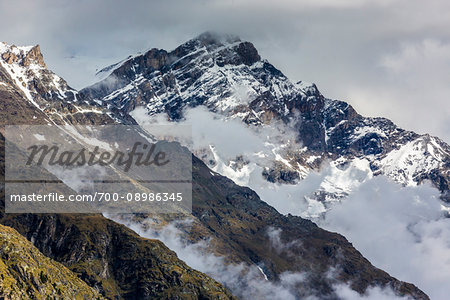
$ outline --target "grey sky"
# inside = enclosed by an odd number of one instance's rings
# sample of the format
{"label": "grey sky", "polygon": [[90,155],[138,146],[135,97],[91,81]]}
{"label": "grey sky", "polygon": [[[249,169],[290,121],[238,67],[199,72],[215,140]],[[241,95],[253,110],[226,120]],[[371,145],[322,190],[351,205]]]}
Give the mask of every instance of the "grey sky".
{"label": "grey sky", "polygon": [[326,97],[349,101],[363,115],[388,117],[402,127],[422,133],[428,132],[450,142],[450,2],[443,0],[422,1],[418,0],[308,0],[304,1],[284,0],[275,1],[261,0],[224,1],[184,0],[149,1],[89,0],[46,0],[14,1],[0,0],[0,40],[19,45],[40,44],[48,66],[77,89],[92,83],[95,70],[122,59],[128,55],[154,47],[170,49],[206,30],[234,33],[254,43],[260,53],[294,81],[300,80],[315,82]]}

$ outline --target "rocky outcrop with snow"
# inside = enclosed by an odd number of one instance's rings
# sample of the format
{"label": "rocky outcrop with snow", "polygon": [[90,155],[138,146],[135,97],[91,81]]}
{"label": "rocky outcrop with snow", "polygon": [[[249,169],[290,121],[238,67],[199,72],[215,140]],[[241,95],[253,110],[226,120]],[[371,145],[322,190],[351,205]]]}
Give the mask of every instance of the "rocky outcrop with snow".
{"label": "rocky outcrop with snow", "polygon": [[[30,104],[49,117],[48,122],[58,124],[73,124],[82,123],[90,119],[106,121],[110,119],[111,113],[100,107],[92,105],[92,100],[82,95],[68,85],[66,81],[47,68],[40,50],[40,45],[20,47],[4,43],[0,43],[0,92],[4,91],[5,95],[2,105],[17,105],[17,100],[10,103],[5,100],[13,95],[20,98],[28,100]],[[11,120],[10,124],[18,124],[16,122],[21,120]],[[21,114],[20,109],[15,115]],[[4,107],[4,109],[9,110],[9,108]]]}
{"label": "rocky outcrop with snow", "polygon": [[[277,128],[270,139],[277,142],[267,152],[275,152],[265,160],[255,163],[263,168],[262,173],[269,182],[294,183],[328,163],[342,171],[355,164],[355,160],[366,161],[368,176],[383,174],[404,185],[415,185],[426,179],[430,180],[441,190],[443,200],[449,200],[450,147],[438,138],[414,133],[400,128],[387,119],[362,117],[348,103],[325,98],[314,84],[294,83],[266,60],[262,59],[253,45],[232,36],[220,36],[210,33],[205,33],[171,51],[152,49],[143,54],[130,57],[121,62],[100,71],[105,79],[81,91],[81,94],[94,98],[104,106],[128,113],[145,106],[148,115],[167,114],[168,119],[174,121],[183,120],[187,111],[196,106],[206,107],[214,116],[225,120],[238,119],[256,133],[263,128]],[[225,160],[221,168],[216,167],[222,151],[216,147],[214,154],[207,148],[195,149],[209,166],[217,169],[232,168],[239,172],[234,160]],[[348,183],[328,180],[317,193],[335,198],[337,189],[345,194]],[[287,131],[294,132],[294,139],[283,139]],[[252,159],[244,156],[242,161],[251,163]]]}

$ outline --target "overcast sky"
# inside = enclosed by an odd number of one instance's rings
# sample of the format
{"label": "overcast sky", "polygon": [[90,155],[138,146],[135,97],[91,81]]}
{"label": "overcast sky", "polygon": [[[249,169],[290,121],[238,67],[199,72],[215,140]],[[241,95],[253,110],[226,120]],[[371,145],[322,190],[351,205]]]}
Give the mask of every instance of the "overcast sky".
{"label": "overcast sky", "polygon": [[40,44],[48,67],[66,79],[70,85],[78,89],[92,83],[95,70],[120,60],[131,54],[155,47],[169,50],[206,30],[232,33],[254,43],[263,58],[267,59],[294,81],[315,82],[326,97],[348,101],[361,113],[368,116],[386,116],[404,128],[435,135],[450,142],[450,1],[442,0],[423,1],[419,0],[277,0],[208,1],[204,0],[127,1],[111,0],[44,0],[14,1],[0,0],[0,41],[18,45]]}

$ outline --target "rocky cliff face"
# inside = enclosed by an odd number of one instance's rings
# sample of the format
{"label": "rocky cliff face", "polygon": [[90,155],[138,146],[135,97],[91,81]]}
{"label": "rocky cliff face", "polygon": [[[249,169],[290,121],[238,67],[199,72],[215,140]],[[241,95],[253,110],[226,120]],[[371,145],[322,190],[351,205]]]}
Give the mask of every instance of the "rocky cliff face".
{"label": "rocky cliff face", "polygon": [[[4,214],[5,194],[5,152],[4,136],[0,133],[0,207],[0,222],[15,228],[38,248],[44,255],[62,264],[78,277],[76,283],[83,283],[87,290],[110,299],[234,299],[230,292],[222,285],[204,274],[194,270],[177,258],[176,254],[159,241],[140,238],[137,234],[123,226],[106,219],[100,215],[66,215]],[[117,120],[110,117],[108,111],[62,99],[45,99],[41,96],[30,92],[30,100],[2,65],[0,69],[0,105],[2,105],[0,125],[3,131],[4,126],[14,124],[42,125],[49,124],[79,124],[90,125],[117,124]],[[20,290],[12,288],[11,281],[0,282],[1,287],[6,294],[22,299],[35,294],[38,300],[41,294],[51,297],[60,287],[50,289],[38,279],[33,281],[32,277],[25,274],[27,281],[22,282],[22,290],[29,294],[20,294]],[[18,256],[17,263],[25,270],[34,267],[34,262],[25,260],[21,261]],[[59,291],[67,299],[79,299],[64,291]],[[8,232],[0,238],[6,244]],[[89,296],[81,299],[96,299]],[[61,294],[56,294],[55,298],[61,298]],[[74,285],[73,293],[78,292]],[[50,111],[48,107],[57,107]]]}
{"label": "rocky cliff face", "polygon": [[[102,123],[111,123],[113,114],[110,110],[93,106],[93,100],[82,95],[68,85],[66,81],[51,71],[47,69],[41,53],[39,45],[32,47],[20,47],[8,45],[4,43],[0,43],[0,83],[0,91],[3,99],[24,98],[28,100],[25,104],[21,101],[2,101],[1,105],[12,114],[7,114],[7,124],[14,124],[16,116],[19,122],[21,117],[26,118],[29,114],[30,107],[38,108],[31,117],[37,117],[43,113],[49,122],[53,124]],[[114,118],[120,118],[120,113],[118,112],[114,113]],[[133,122],[129,120],[122,119],[122,122]],[[15,106],[17,102],[23,107]],[[26,112],[21,111],[25,107]]]}
{"label": "rocky cliff face", "polygon": [[[90,96],[101,102],[103,106],[113,107],[123,112],[131,112],[137,107],[145,107],[149,116],[165,113],[170,120],[181,120],[191,107],[203,106],[225,120],[236,119],[241,120],[256,131],[283,123],[279,136],[283,135],[282,131],[295,131],[295,140],[281,142],[278,146],[290,149],[280,153],[277,158],[268,160],[261,164],[269,181],[294,183],[327,162],[342,169],[362,159],[367,162],[371,176],[383,174],[404,185],[415,185],[428,178],[439,188],[445,201],[449,201],[450,147],[438,138],[401,129],[387,119],[362,117],[348,103],[325,98],[314,84],[294,83],[266,60],[262,60],[254,46],[235,37],[215,35],[211,33],[205,33],[171,51],[152,49],[144,54],[131,57],[99,72],[106,78],[102,81],[82,90],[81,94]],[[205,154],[204,160],[212,169],[218,162],[213,155],[221,155],[219,148],[215,154],[207,149],[194,149]],[[334,190],[346,190],[337,182],[330,182]],[[322,186],[322,192],[333,198],[333,191]],[[232,167],[232,162],[227,160],[224,167]]]}
{"label": "rocky cliff face", "polygon": [[[46,256],[61,263],[75,274],[85,283],[105,297],[112,299],[235,299],[232,295],[224,286],[202,273],[192,269],[179,259],[174,252],[169,249],[160,241],[141,238],[136,233],[122,225],[106,219],[102,215],[52,214],[5,214],[3,208],[5,203],[4,176],[4,137],[0,134],[0,168],[1,172],[0,201],[0,222],[16,229]],[[32,293],[35,287],[28,281],[23,283],[23,289],[29,289]],[[18,262],[24,269],[31,267],[25,259],[22,263],[18,258]],[[0,284],[8,292],[15,292],[9,288],[8,282]],[[63,192],[53,189],[46,192]],[[37,282],[36,288],[41,288]]]}

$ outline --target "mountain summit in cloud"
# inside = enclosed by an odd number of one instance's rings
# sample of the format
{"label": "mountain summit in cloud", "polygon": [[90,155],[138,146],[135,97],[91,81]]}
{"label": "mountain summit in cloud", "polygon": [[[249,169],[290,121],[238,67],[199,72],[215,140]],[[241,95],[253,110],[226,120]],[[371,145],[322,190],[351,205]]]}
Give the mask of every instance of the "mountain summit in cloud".
{"label": "mountain summit in cloud", "polygon": [[[429,179],[441,192],[443,200],[449,201],[450,147],[436,136],[422,135],[400,128],[388,119],[367,117],[358,114],[352,106],[345,102],[326,98],[321,94],[316,85],[300,82],[294,83],[267,60],[262,59],[253,45],[233,36],[204,33],[171,51],[152,49],[143,54],[130,57],[101,71],[107,78],[79,92],[94,99],[103,106],[127,114],[144,107],[149,117],[165,113],[169,120],[182,121],[193,107],[203,107],[224,120],[240,120],[256,131],[275,127],[279,137],[288,132],[294,132],[294,139],[276,142],[274,147],[265,150],[266,160],[256,162],[269,182],[296,183],[328,162],[339,171],[352,167],[368,172],[369,176],[384,175],[403,185],[413,186]],[[314,198],[326,203],[348,193],[348,184],[331,180],[327,186],[321,186]],[[204,161],[213,168],[220,164],[214,156],[221,156],[220,149],[214,154],[211,149],[196,149],[202,152]],[[231,167],[229,157],[221,157],[226,160],[222,168]],[[252,163],[257,159],[243,157],[245,162]]]}

